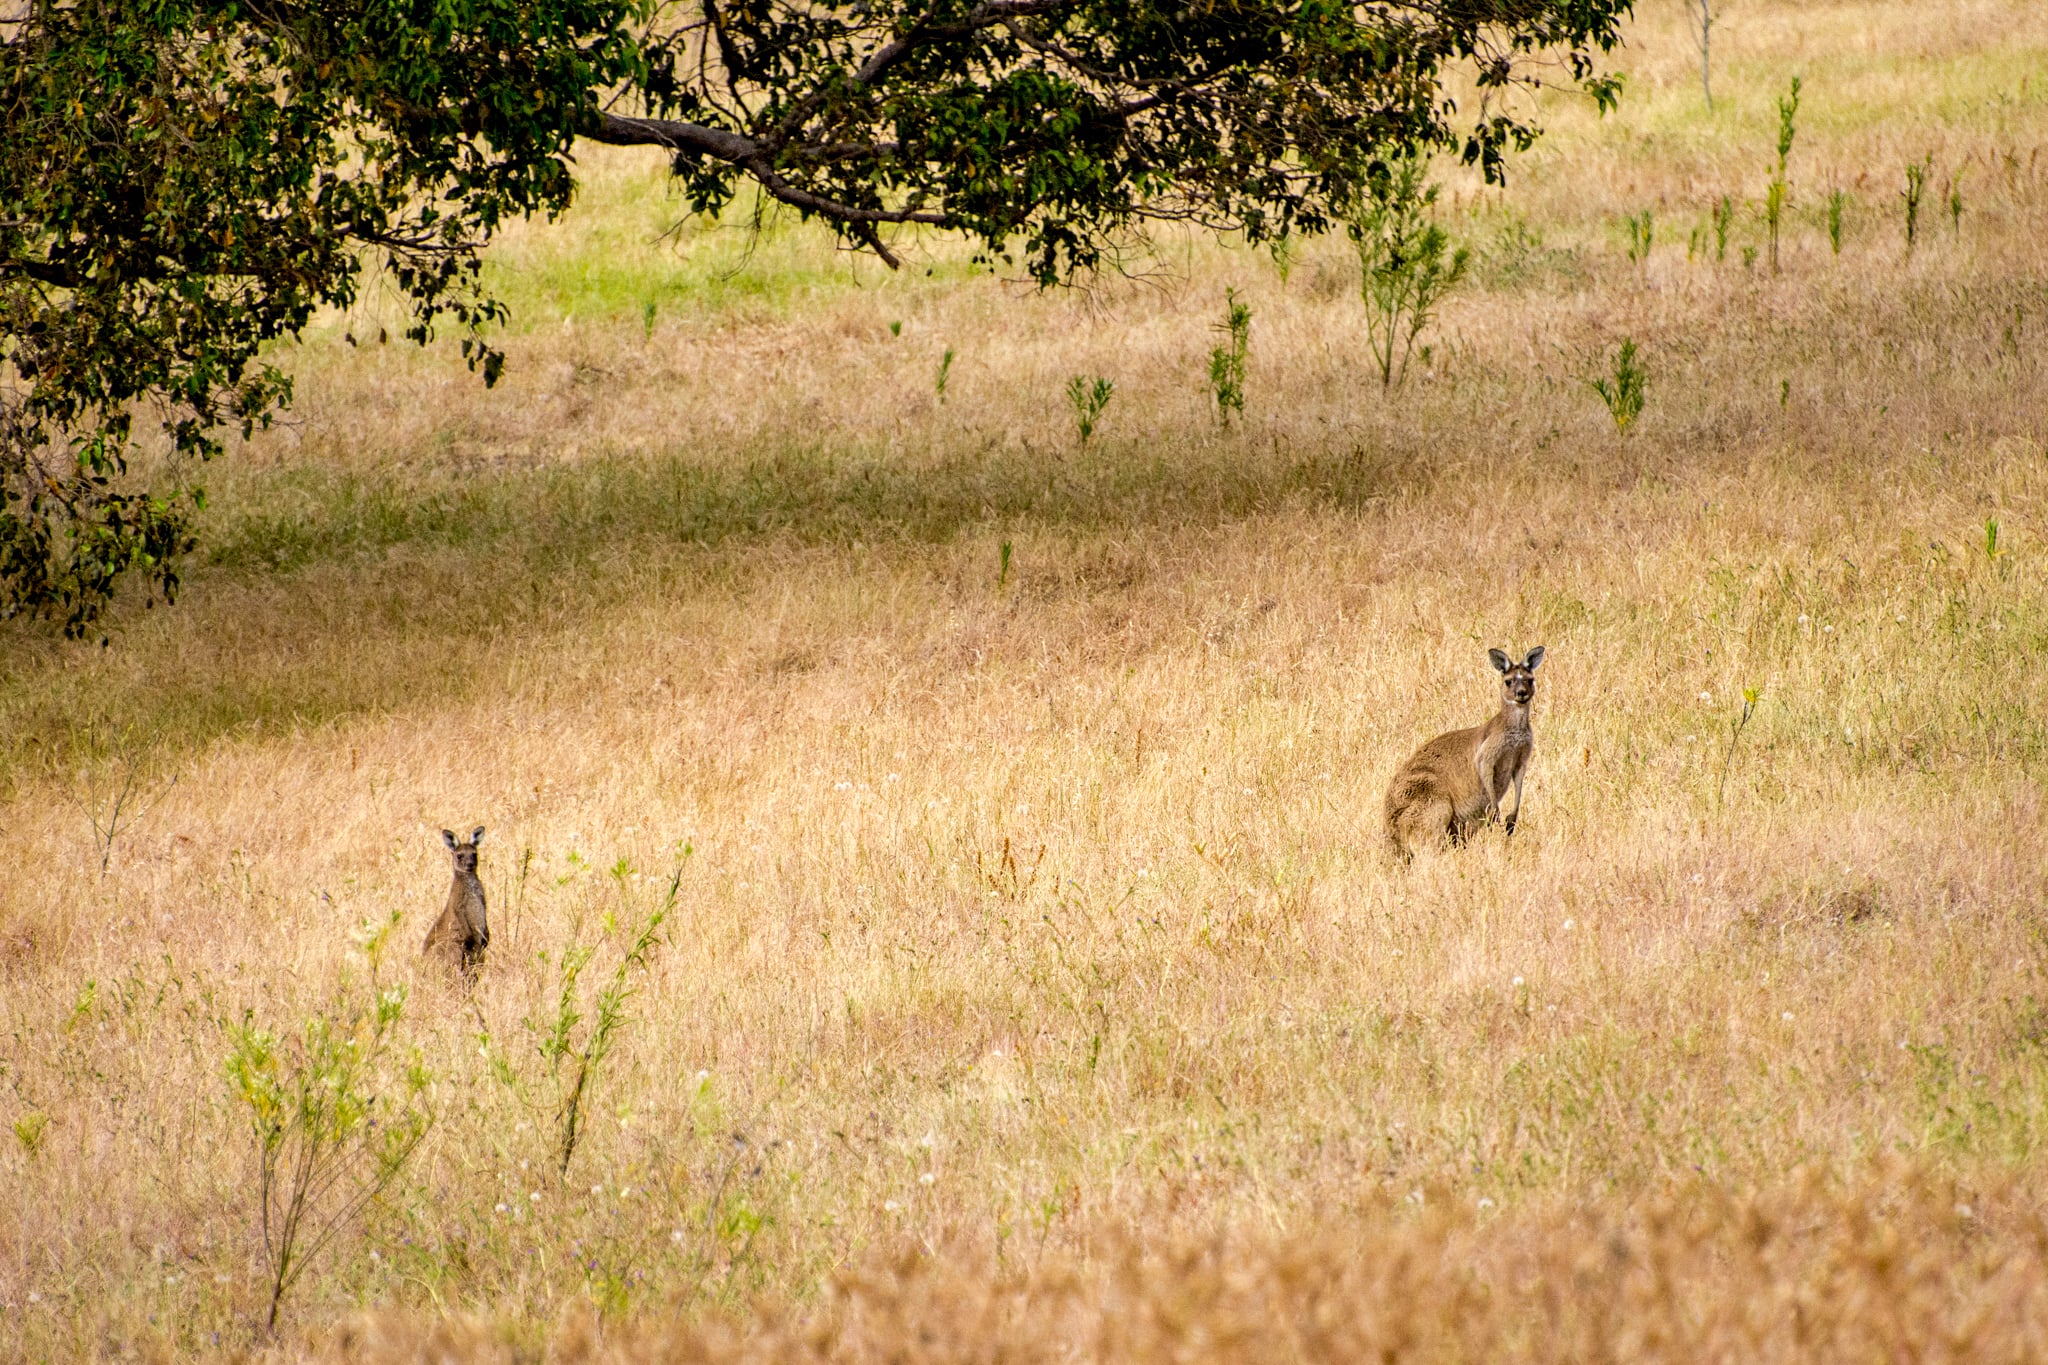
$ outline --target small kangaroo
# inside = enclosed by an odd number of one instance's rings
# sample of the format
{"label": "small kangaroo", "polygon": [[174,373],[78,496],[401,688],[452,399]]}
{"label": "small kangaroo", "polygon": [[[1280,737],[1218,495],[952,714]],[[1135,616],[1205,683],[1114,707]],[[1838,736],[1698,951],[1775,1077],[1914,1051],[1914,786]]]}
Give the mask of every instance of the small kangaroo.
{"label": "small kangaroo", "polygon": [[1515,809],[1504,817],[1505,832],[1512,835],[1521,812],[1524,774],[1534,744],[1529,712],[1535,689],[1535,672],[1546,651],[1539,645],[1517,664],[1501,649],[1488,650],[1493,667],[1502,675],[1503,698],[1500,711],[1484,725],[1442,734],[1420,747],[1396,772],[1385,799],[1386,832],[1394,848],[1404,859],[1425,842],[1449,841],[1459,845],[1476,824],[1501,815],[1501,801],[1511,785],[1514,791]]}
{"label": "small kangaroo", "polygon": [[430,931],[423,946],[423,956],[439,960],[468,979],[473,977],[490,942],[484,890],[477,874],[478,848],[486,830],[480,826],[464,841],[445,828],[441,833],[453,859],[453,877],[445,908]]}

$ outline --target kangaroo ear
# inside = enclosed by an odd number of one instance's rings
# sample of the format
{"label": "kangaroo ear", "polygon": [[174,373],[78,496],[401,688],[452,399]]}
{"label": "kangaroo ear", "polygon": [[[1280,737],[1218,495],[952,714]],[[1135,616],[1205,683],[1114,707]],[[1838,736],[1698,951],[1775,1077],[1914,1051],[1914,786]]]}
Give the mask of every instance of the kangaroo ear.
{"label": "kangaroo ear", "polygon": [[1494,668],[1499,672],[1505,673],[1510,665],[1509,657],[1501,649],[1493,648],[1488,651],[1488,656]]}
{"label": "kangaroo ear", "polygon": [[442,836],[447,847],[452,851],[457,847],[457,841],[451,830],[445,829],[442,830]]}
{"label": "kangaroo ear", "polygon": [[1539,645],[1529,653],[1524,663],[1524,667],[1533,672],[1537,669],[1545,653],[1545,647]]}
{"label": "kangaroo ear", "polygon": [[480,845],[485,833],[485,828],[481,826],[477,826],[470,837],[470,843],[473,845]]}

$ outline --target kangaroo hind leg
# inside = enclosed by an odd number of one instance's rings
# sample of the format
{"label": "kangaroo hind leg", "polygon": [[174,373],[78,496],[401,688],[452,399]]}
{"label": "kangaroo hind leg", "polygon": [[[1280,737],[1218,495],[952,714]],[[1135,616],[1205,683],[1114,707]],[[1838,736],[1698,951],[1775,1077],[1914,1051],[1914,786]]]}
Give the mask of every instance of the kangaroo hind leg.
{"label": "kangaroo hind leg", "polygon": [[1397,840],[1410,852],[1421,847],[1440,847],[1447,841],[1454,844],[1462,840],[1453,805],[1447,798],[1420,799],[1402,811],[1395,822]]}

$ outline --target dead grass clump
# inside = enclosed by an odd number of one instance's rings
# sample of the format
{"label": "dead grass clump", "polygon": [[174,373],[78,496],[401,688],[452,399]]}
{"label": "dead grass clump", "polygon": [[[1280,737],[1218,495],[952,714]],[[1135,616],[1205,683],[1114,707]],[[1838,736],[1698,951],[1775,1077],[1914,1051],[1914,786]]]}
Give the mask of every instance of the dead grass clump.
{"label": "dead grass clump", "polygon": [[[1189,1233],[1149,1239],[1109,1230],[1056,1254],[993,1254],[986,1243],[876,1250],[837,1275],[813,1307],[764,1303],[749,1317],[662,1328],[573,1314],[543,1349],[550,1361],[843,1365],[861,1362],[1172,1362],[1183,1365],[1383,1360],[1766,1362],[1842,1359],[1998,1362],[2035,1360],[2048,1338],[2048,1222],[2023,1192],[1972,1190],[1902,1163],[1884,1163],[1837,1181],[1810,1175],[1744,1195],[1694,1183],[1656,1194],[1550,1209],[1445,1208],[1423,1191],[1381,1208],[1324,1215],[1302,1231]],[[521,1360],[543,1348],[507,1341],[486,1323],[371,1315],[336,1330],[306,1352],[328,1365]]]}

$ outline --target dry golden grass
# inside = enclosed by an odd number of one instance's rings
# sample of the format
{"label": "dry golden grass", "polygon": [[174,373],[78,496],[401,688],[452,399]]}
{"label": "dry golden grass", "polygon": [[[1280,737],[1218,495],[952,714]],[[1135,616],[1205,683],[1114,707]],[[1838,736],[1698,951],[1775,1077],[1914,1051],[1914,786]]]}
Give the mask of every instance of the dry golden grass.
{"label": "dry golden grass", "polygon": [[[1788,1188],[1734,1200],[1709,1188],[1649,1199],[1623,1224],[1603,1220],[1603,1209],[1547,1214],[1451,1214],[1411,1207],[1327,1223],[1314,1234],[1141,1241],[1128,1235],[1100,1239],[1083,1262],[1056,1255],[1022,1269],[914,1249],[840,1278],[817,1306],[800,1314],[769,1305],[744,1325],[604,1324],[588,1311],[572,1317],[547,1345],[552,1360],[754,1362],[1171,1360],[1179,1363],[1413,1359],[1556,1361],[2036,1360],[2048,1345],[2048,1288],[2037,1219],[1989,1230],[1954,1191],[1893,1173],[1889,1182],[1832,1189],[1810,1177]],[[517,1361],[530,1355],[487,1323],[461,1315],[433,1320],[365,1313],[330,1336],[323,1361]]]}
{"label": "dry golden grass", "polygon": [[[1348,247],[1310,245],[1284,284],[1264,254],[1166,241],[1158,279],[1045,296],[972,272],[943,242],[897,278],[785,225],[756,242],[727,227],[650,240],[673,208],[645,161],[594,159],[591,198],[564,227],[521,229],[499,255],[520,318],[507,383],[487,394],[446,354],[371,345],[378,313],[334,320],[300,348],[294,421],[210,471],[208,544],[175,611],[123,610],[103,647],[9,630],[0,669],[0,1118],[0,1353],[38,1358],[195,1354],[401,1358],[1013,1359],[2038,1357],[2042,1350],[2048,986],[2043,540],[2048,491],[2047,35],[2027,4],[1753,4],[1729,10],[1713,119],[1701,113],[1676,4],[1645,6],[1619,119],[1568,109],[1506,194],[1460,186],[1451,225],[1487,255],[1402,392],[1369,381]],[[266,1338],[251,1133],[223,1071],[243,1015],[285,1032],[367,983],[357,930],[397,912],[399,942],[381,975],[412,984],[404,1034],[434,1078],[435,1127],[406,1173],[316,1261]],[[1523,828],[1402,869],[1379,848],[1383,783],[1414,742],[1494,705],[1485,647],[1547,645]],[[553,1173],[556,1111],[533,1045],[571,939],[596,946],[595,981],[681,861],[676,910],[595,1087],[567,1177]],[[1783,276],[1740,264],[1760,230],[1745,211],[1725,263],[1686,257],[1713,200],[1762,194],[1779,90],[1795,68],[1807,79]],[[469,1001],[411,960],[447,889],[439,829],[482,824],[494,950]],[[1201,378],[1227,284],[1255,307],[1247,417],[1220,430]],[[1625,335],[1645,348],[1650,403],[1624,440],[1586,386]],[[1966,196],[1959,230],[1932,204],[1905,259],[1894,182],[1928,150]],[[1060,393],[1073,373],[1114,377],[1118,395],[1084,451]],[[1618,216],[1652,206],[1660,236],[1645,269],[1623,260]],[[1857,187],[1839,260],[1817,225],[1826,186]],[[131,818],[106,851],[93,832],[131,778]],[[1743,688],[1762,701],[1730,755]]]}

